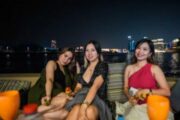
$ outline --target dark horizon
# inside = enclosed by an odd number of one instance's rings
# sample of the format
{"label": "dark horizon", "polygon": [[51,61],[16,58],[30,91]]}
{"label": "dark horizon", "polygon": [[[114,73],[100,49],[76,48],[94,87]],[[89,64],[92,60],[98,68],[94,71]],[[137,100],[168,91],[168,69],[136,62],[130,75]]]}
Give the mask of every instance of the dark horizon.
{"label": "dark horizon", "polygon": [[104,48],[127,48],[128,44],[127,36],[132,35],[133,39],[138,40],[145,36],[150,38],[164,38],[168,42],[180,36],[179,32],[180,30],[180,23],[179,25],[180,18],[179,5],[179,1],[163,1],[159,0],[145,1],[141,0],[131,1],[127,0],[127,1],[106,0],[102,2],[103,1],[97,0],[98,1],[90,0],[92,1],[84,0],[75,0],[77,1],[69,0],[52,1],[44,2],[36,1],[10,0],[10,1],[3,3],[3,7],[1,9],[1,15],[3,16],[0,23],[1,27],[0,38],[0,44],[16,46],[22,44],[28,45],[29,44],[40,44],[38,45],[49,47],[51,39],[56,39],[57,41],[58,47],[72,46],[77,46],[84,45],[88,40],[93,39],[98,40]]}

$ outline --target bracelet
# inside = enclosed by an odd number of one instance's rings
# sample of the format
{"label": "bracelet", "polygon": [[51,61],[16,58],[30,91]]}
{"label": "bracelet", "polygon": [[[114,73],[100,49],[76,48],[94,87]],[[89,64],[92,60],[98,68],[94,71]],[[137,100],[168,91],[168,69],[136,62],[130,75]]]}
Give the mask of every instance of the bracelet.
{"label": "bracelet", "polygon": [[46,95],[47,98],[48,96],[51,100],[51,95]]}
{"label": "bracelet", "polygon": [[82,105],[83,104],[85,104],[89,106],[90,103],[87,101],[83,101]]}

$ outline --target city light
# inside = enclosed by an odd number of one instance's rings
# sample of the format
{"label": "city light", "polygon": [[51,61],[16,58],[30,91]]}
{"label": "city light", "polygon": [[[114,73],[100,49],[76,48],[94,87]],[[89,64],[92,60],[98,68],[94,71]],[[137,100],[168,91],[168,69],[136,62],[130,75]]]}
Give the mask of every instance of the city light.
{"label": "city light", "polygon": [[128,39],[132,39],[132,36],[130,35],[128,35]]}

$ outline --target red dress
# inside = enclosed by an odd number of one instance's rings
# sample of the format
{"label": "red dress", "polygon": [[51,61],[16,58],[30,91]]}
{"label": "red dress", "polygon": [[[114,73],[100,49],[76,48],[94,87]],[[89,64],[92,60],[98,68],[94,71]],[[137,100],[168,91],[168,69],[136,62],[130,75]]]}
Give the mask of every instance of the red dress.
{"label": "red dress", "polygon": [[[144,65],[141,69],[137,71],[129,77],[129,87],[133,87],[139,89],[156,89],[158,88],[157,83],[153,75],[152,76],[151,68],[152,64],[151,64],[147,63],[149,64]],[[145,103],[147,101],[138,101],[139,104]]]}

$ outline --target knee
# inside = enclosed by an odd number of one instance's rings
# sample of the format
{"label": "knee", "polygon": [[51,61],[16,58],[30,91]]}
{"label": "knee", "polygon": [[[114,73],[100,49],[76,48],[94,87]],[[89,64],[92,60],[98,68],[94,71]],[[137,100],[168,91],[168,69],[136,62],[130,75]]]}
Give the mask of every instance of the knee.
{"label": "knee", "polygon": [[79,105],[75,105],[69,113],[69,114],[73,115],[71,114],[75,115],[73,114],[78,114],[81,106],[78,104]]}
{"label": "knee", "polygon": [[98,110],[96,106],[90,105],[87,109],[86,113],[89,120],[96,120],[98,117]]}
{"label": "knee", "polygon": [[67,117],[66,120],[70,120],[75,119],[76,120],[78,117],[79,112],[80,108],[80,105],[75,105],[70,112],[69,112]]}

